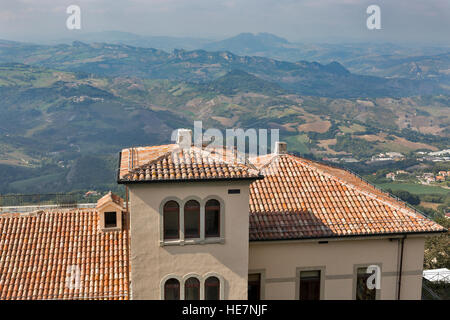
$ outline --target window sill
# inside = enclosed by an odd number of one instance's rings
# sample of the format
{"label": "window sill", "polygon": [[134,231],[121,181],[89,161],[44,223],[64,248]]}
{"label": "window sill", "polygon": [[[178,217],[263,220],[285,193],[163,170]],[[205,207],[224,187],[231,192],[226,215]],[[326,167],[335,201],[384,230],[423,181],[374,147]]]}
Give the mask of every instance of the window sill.
{"label": "window sill", "polygon": [[102,230],[100,231],[105,232],[109,232],[120,231],[123,229],[120,227],[105,227],[100,229]]}
{"label": "window sill", "polygon": [[161,247],[166,246],[176,246],[193,245],[197,245],[218,244],[224,244],[225,242],[224,238],[219,237],[217,238],[196,239],[176,240],[170,240],[160,241],[160,245]]}

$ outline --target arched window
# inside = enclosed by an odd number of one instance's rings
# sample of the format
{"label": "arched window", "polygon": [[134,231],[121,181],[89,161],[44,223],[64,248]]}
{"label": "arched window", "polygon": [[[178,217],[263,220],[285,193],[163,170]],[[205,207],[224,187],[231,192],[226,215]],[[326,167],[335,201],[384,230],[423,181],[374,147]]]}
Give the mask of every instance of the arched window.
{"label": "arched window", "polygon": [[205,300],[220,300],[220,280],[216,277],[212,276],[212,277],[207,278],[205,282]]}
{"label": "arched window", "polygon": [[220,235],[220,205],[219,201],[218,201],[214,199],[207,201],[205,208],[205,237],[219,237]]}
{"label": "arched window", "polygon": [[171,278],[166,281],[164,285],[164,299],[167,300],[180,300],[180,283],[177,279]]}
{"label": "arched window", "polygon": [[164,230],[164,239],[179,239],[179,206],[177,202],[173,201],[168,201],[164,206],[163,218]]}
{"label": "arched window", "polygon": [[185,281],[185,300],[200,300],[200,282],[197,278],[193,277],[191,277]]}
{"label": "arched window", "polygon": [[185,204],[184,211],[184,235],[185,239],[194,238],[200,238],[200,204],[194,200],[190,200]]}

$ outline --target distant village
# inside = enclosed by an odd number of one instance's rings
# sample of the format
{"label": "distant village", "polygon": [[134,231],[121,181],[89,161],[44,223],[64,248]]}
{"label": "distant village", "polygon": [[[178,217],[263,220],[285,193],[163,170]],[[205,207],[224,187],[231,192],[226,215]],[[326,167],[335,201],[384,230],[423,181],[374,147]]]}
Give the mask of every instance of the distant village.
{"label": "distant village", "polygon": [[[341,158],[337,157],[332,158],[328,157],[323,158],[324,161],[339,163],[350,163],[365,162],[367,164],[391,161],[401,161],[406,159],[405,155],[399,152],[387,152],[381,153],[372,156],[370,160],[357,159],[353,157],[346,156]],[[426,161],[439,162],[450,161],[450,149],[446,149],[444,150],[431,152],[421,151],[415,153],[414,156],[416,160],[421,161]]]}
{"label": "distant village", "polygon": [[[450,181],[450,171],[440,171],[436,174],[435,174],[431,172],[426,172],[420,175],[416,176],[415,176],[420,184],[427,185],[428,185],[441,182]],[[410,173],[406,171],[402,170],[398,170],[396,171],[387,173],[385,177],[392,180],[393,181],[402,181],[402,175],[410,175]]]}

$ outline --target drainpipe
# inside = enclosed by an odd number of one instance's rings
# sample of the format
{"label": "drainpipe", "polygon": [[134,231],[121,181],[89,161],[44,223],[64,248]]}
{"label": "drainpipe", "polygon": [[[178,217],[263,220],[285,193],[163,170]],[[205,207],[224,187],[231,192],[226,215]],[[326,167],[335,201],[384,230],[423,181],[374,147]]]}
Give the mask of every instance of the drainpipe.
{"label": "drainpipe", "polygon": [[128,186],[125,186],[126,200],[126,211],[128,215],[129,212],[129,197]]}
{"label": "drainpipe", "polygon": [[[127,223],[126,227],[128,231],[128,236],[126,237],[126,241],[128,252],[131,252],[131,246],[130,227],[131,229],[130,223],[129,202],[129,192],[128,185],[125,185],[126,206],[126,223]],[[129,278],[129,299],[133,301],[133,288],[131,280],[131,278]],[[126,271],[129,276],[130,274],[130,261],[126,266]],[[128,259],[131,260],[131,257]]]}
{"label": "drainpipe", "polygon": [[400,241],[400,262],[399,267],[398,286],[398,293],[397,300],[400,300],[401,294],[402,273],[403,265],[403,258],[404,246],[404,242],[407,236],[405,235]]}

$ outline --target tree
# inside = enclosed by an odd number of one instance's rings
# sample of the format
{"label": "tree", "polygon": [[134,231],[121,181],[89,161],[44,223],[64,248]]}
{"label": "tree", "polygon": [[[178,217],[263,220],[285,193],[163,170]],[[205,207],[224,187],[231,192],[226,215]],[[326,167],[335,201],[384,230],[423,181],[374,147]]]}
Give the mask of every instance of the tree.
{"label": "tree", "polygon": [[[425,244],[424,265],[424,269],[450,268],[450,237],[448,232],[441,234],[427,238]],[[447,229],[450,229],[450,220],[441,214],[435,218],[435,221]]]}
{"label": "tree", "polygon": [[420,200],[419,196],[413,194],[407,191],[403,190],[397,190],[391,191],[393,190],[388,189],[388,191],[402,200],[412,205],[418,205],[420,204]]}

